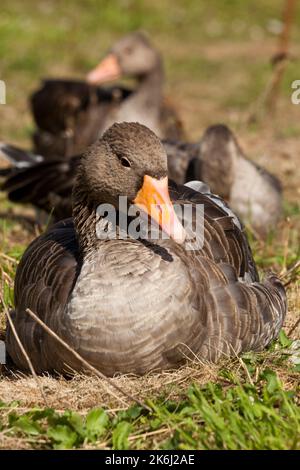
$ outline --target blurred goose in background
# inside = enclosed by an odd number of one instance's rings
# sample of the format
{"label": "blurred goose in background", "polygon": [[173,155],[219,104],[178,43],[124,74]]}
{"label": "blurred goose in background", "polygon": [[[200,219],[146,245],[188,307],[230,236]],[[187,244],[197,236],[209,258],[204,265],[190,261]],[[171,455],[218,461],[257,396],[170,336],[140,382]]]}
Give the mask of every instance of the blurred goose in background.
{"label": "blurred goose in background", "polygon": [[[274,274],[260,283],[248,243],[240,223],[221,199],[201,191],[207,189],[200,182],[193,182],[186,186],[168,185],[166,153],[160,141],[152,131],[137,123],[124,123],[113,125],[84,155],[80,162],[73,193],[73,219],[62,221],[32,242],[25,252],[17,269],[15,281],[15,310],[12,314],[14,324],[37,372],[81,370],[82,366],[63,348],[24,312],[29,307],[52,329],[87,360],[105,374],[126,373],[144,374],[151,370],[159,370],[177,367],[188,357],[193,358],[196,354],[201,360],[215,361],[224,355],[232,355],[251,350],[261,350],[278,334],[286,313],[286,299],[284,287]],[[159,225],[169,239],[106,238],[109,226],[96,209],[100,203],[110,203],[120,212],[119,195],[124,195]],[[8,353],[18,368],[26,370],[28,366],[9,326],[6,341]],[[204,205],[204,221],[194,229],[194,236],[199,236],[203,243],[195,247],[187,237],[186,223],[194,221],[197,204]],[[187,204],[193,209],[184,214],[184,228],[175,213],[173,204]]]}
{"label": "blurred goose in background", "polygon": [[279,180],[273,175],[263,168],[246,157],[232,131],[225,125],[219,124],[208,127],[198,144],[188,144],[175,141],[168,141],[164,142],[168,157],[170,178],[179,183],[183,183],[191,179],[200,179],[210,186],[211,191],[226,200],[230,206],[244,222],[250,225],[256,233],[263,237],[275,226],[282,214],[282,190]]}
{"label": "blurred goose in background", "polygon": [[[263,238],[276,224],[282,214],[282,194],[280,184],[277,178],[247,158],[230,129],[222,124],[208,127],[199,143],[189,143],[171,140],[163,141],[168,157],[169,178],[179,184],[194,180],[202,180],[209,186],[211,191],[225,199],[233,210]],[[63,158],[57,158],[50,161],[7,145],[2,145],[2,156],[13,162],[16,155],[15,169],[6,172],[6,179],[2,186],[2,190],[7,192],[11,201],[17,202],[30,203],[47,212],[52,213],[53,221],[72,216],[72,206],[71,195],[80,156],[74,156],[67,160]]]}
{"label": "blurred goose in background", "polygon": [[[41,88],[31,96],[31,103],[33,115],[38,128],[34,135],[34,151],[46,157],[68,156],[83,152],[87,146],[96,141],[103,132],[114,122],[129,121],[136,121],[145,124],[161,137],[178,139],[184,137],[182,125],[173,107],[165,102],[163,96],[164,74],[161,56],[158,52],[150,43],[146,36],[140,32],[134,32],[120,39],[111,49],[109,53],[96,68],[88,74],[86,82],[75,80],[45,80]],[[97,86],[108,81],[114,81],[122,77],[133,77],[137,83],[136,87],[132,90],[121,86],[103,87]]]}

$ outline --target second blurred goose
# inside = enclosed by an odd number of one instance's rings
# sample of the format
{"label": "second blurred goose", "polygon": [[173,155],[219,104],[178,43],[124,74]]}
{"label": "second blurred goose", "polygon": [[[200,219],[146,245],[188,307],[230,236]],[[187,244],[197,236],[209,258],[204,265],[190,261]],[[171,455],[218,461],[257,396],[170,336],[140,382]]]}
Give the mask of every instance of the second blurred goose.
{"label": "second blurred goose", "polygon": [[[78,371],[83,368],[69,352],[61,347],[25,313],[26,308],[33,310],[43,321],[92,364],[108,376],[119,372],[143,374],[151,370],[160,370],[178,366],[188,357],[214,361],[221,357],[264,348],[279,333],[286,311],[285,290],[277,277],[271,276],[260,284],[248,243],[238,220],[220,199],[198,191],[199,183],[192,183],[189,187],[172,185],[168,188],[166,154],[159,140],[150,130],[139,124],[125,123],[112,126],[97,143],[86,152],[80,163],[73,193],[73,219],[62,221],[32,242],[24,254],[17,270],[15,282],[15,310],[12,315],[16,329],[36,371],[67,371],[69,367]],[[121,215],[120,195],[127,196],[129,203],[134,203],[159,224],[164,233],[171,237],[142,239],[106,236],[110,228],[97,209],[100,204],[111,204]],[[175,214],[174,203],[192,208],[183,219],[192,223],[198,205],[204,206],[204,220],[193,229],[196,237],[200,236],[202,242],[198,247],[185,240],[186,232]],[[8,327],[6,342],[8,352],[18,368],[27,369],[28,365],[21,352],[12,332]],[[120,227],[117,221],[117,234]]]}
{"label": "second blurred goose", "polygon": [[175,141],[166,141],[165,146],[169,159],[169,174],[171,178],[180,183],[193,179],[200,179],[208,185],[213,193],[217,194],[226,200],[232,209],[240,216],[243,221],[251,226],[259,235],[264,237],[275,226],[282,214],[282,192],[279,180],[265,169],[247,158],[233,133],[227,126],[219,124],[208,127],[198,144],[187,144]]}

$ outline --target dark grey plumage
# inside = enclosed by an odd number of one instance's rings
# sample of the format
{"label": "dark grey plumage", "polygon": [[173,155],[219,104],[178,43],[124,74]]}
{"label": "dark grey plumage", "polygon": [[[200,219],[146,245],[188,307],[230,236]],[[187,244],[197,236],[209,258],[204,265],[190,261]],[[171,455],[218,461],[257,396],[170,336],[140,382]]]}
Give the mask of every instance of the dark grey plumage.
{"label": "dark grey plumage", "polygon": [[[161,144],[153,133],[140,124],[115,124],[84,156],[80,163],[73,193],[74,201],[73,220],[61,221],[31,243],[18,266],[15,283],[15,308],[13,320],[21,340],[29,354],[37,371],[67,371],[69,366],[80,371],[82,366],[26,315],[25,309],[30,308],[93,365],[109,376],[117,372],[143,374],[150,370],[176,367],[184,361],[186,356],[215,361],[223,355],[231,355],[250,350],[261,350],[278,334],[286,313],[286,298],[284,289],[278,278],[273,275],[260,282],[246,237],[232,216],[208,194],[202,194],[188,187],[171,184],[169,191],[173,203],[195,205],[204,203],[204,243],[202,247],[189,250],[190,245],[179,244],[172,240],[98,240],[95,228],[97,223],[96,208],[101,202],[111,202],[117,205],[117,194],[127,195],[131,201],[140,190],[145,173],[159,179],[167,175],[167,159]],[[19,368],[26,370],[27,366],[9,327],[6,342],[9,354]],[[122,164],[122,158],[128,159],[130,166]]]}
{"label": "dark grey plumage", "polygon": [[74,156],[70,159],[60,158],[52,159],[33,164],[27,168],[19,169],[14,167],[10,168],[0,169],[0,176],[5,178],[0,186],[0,189],[8,194],[9,199],[13,202],[24,203],[30,203],[36,208],[41,210],[51,215],[52,223],[72,216],[72,191],[74,184],[77,169],[81,156]]}
{"label": "dark grey plumage", "polygon": [[9,162],[11,166],[15,169],[20,170],[30,167],[44,160],[44,157],[35,154],[5,143],[0,141],[0,160],[4,159],[4,160]]}

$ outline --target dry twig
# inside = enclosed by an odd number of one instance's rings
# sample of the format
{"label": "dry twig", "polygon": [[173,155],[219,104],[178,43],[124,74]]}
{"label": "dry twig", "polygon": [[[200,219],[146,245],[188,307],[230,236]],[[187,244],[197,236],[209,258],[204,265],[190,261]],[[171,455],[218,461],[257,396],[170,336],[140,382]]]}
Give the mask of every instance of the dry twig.
{"label": "dry twig", "polygon": [[270,116],[275,113],[279,95],[280,87],[284,74],[289,58],[290,38],[293,20],[296,4],[296,0],[285,0],[283,14],[283,28],[279,38],[278,50],[271,59],[273,66],[273,73],[262,94],[258,99],[256,104],[254,106],[254,110],[249,113],[247,120],[249,122],[257,121],[260,118],[266,113]]}
{"label": "dry twig", "polygon": [[0,299],[3,305],[4,309],[6,315],[11,328],[12,332],[21,351],[35,380],[38,387],[40,391],[46,406],[48,407],[48,405],[46,397],[42,386],[39,380],[35,371],[32,363],[20,339],[16,330],[9,311],[5,302],[2,295],[0,293]]}

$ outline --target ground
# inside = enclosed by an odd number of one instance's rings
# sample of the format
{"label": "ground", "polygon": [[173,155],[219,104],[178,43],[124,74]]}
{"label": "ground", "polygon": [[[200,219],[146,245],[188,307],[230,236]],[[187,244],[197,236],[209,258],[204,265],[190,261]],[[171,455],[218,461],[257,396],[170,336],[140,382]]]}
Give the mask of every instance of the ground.
{"label": "ground", "polygon": [[[37,379],[17,373],[10,375],[3,369],[0,379],[0,448],[137,448],[300,449],[299,372],[299,278],[298,274],[300,214],[299,202],[300,188],[299,142],[300,134],[300,107],[291,103],[291,83],[299,78],[300,34],[299,28],[300,10],[296,12],[291,43],[291,59],[287,65],[281,88],[276,112],[266,113],[263,104],[263,97],[272,76],[271,57],[276,52],[283,0],[253,0],[249,2],[214,0],[164,0],[64,1],[2,0],[0,22],[1,79],[7,84],[7,105],[0,105],[1,127],[1,140],[29,147],[33,126],[27,100],[42,76],[65,76],[82,77],[102,56],[112,42],[126,32],[137,29],[145,29],[164,56],[166,67],[166,95],[180,113],[190,139],[198,140],[207,125],[222,121],[234,130],[247,155],[277,175],[282,181],[284,193],[284,216],[265,242],[249,232],[251,245],[261,273],[271,270],[279,274],[287,285],[289,311],[281,338],[261,354],[251,354],[215,365],[203,364],[196,359],[179,370],[139,377],[118,377],[113,379],[130,397],[116,391],[102,379],[77,375],[71,379],[44,376]],[[34,214],[31,208],[13,205],[0,195],[0,291],[3,301],[0,305],[1,327],[0,335],[4,336],[5,324],[4,304],[10,307],[13,303],[13,281],[16,265],[27,245],[42,230],[33,223]],[[147,405],[146,409],[133,401],[137,399]]]}

